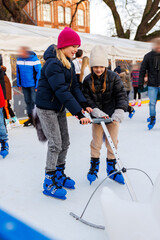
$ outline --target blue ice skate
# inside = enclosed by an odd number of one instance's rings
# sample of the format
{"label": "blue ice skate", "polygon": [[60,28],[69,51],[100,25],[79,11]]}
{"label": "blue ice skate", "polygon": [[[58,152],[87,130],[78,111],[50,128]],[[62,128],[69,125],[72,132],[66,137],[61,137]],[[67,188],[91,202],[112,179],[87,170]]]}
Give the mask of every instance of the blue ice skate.
{"label": "blue ice skate", "polygon": [[134,110],[130,112],[128,117],[129,117],[131,120],[134,115],[135,114],[135,110],[133,109]]}
{"label": "blue ice skate", "polygon": [[90,186],[94,180],[95,181],[98,177],[97,174],[99,170],[99,162],[100,164],[99,158],[91,158],[91,163],[90,161],[91,165],[91,166],[87,176],[87,178],[90,183]]}
{"label": "blue ice skate", "polygon": [[9,146],[7,142],[5,141],[1,141],[1,149],[0,154],[4,159],[9,153]]}
{"label": "blue ice skate", "polygon": [[45,179],[43,185],[44,190],[43,192],[45,195],[60,199],[65,200],[66,198],[67,191],[61,187],[63,186],[61,185],[57,182],[56,170],[55,172],[54,170],[53,174],[45,174]]}
{"label": "blue ice skate", "polygon": [[150,123],[148,124],[148,128],[149,130],[153,129],[154,126],[156,122],[156,118],[153,116],[151,116],[150,119]]}
{"label": "blue ice skate", "polygon": [[147,120],[147,122],[150,122],[151,121],[151,117],[148,117]]}
{"label": "blue ice skate", "polygon": [[[107,174],[108,176],[113,173],[117,171],[116,166],[115,168],[116,164],[116,159],[110,160],[107,159]],[[124,178],[123,177],[121,173],[119,172],[117,173],[116,173],[109,177],[110,178],[115,181],[121,184],[125,184]]]}
{"label": "blue ice skate", "polygon": [[57,169],[56,173],[57,175],[57,179],[58,183],[62,185],[64,187],[70,189],[75,189],[75,181],[69,177],[66,176],[64,172],[65,168],[65,164],[62,164],[58,166]]}

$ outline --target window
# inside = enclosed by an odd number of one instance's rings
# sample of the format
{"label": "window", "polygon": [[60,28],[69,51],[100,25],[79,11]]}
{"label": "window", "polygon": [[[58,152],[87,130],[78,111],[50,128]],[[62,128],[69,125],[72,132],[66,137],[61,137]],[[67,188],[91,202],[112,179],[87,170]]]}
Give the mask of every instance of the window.
{"label": "window", "polygon": [[51,22],[51,8],[50,4],[43,4],[43,20],[46,21]]}
{"label": "window", "polygon": [[80,9],[78,9],[78,25],[80,26],[84,26],[84,11]]}
{"label": "window", "polygon": [[71,20],[71,8],[67,7],[65,9],[65,22],[66,24],[70,24]]}
{"label": "window", "polygon": [[58,6],[58,22],[60,23],[64,23],[64,8],[62,6]]}

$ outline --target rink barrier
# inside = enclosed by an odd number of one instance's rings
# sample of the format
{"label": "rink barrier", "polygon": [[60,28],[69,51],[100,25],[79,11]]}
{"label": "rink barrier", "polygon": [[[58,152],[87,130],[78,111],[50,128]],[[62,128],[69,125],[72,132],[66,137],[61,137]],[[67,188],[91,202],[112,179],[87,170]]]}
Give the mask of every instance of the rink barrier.
{"label": "rink barrier", "polygon": [[[142,100],[141,104],[145,104],[149,103],[149,100],[147,98],[146,100]],[[23,124],[27,119],[22,119],[18,121],[21,123],[19,124]],[[72,116],[72,114],[68,112],[66,114],[67,117]],[[131,106],[132,103],[130,101],[129,105]],[[135,104],[138,105],[138,103]]]}
{"label": "rink barrier", "polygon": [[31,227],[14,217],[2,210],[0,210],[0,240],[52,240],[50,239],[54,240],[53,238],[49,238]]}

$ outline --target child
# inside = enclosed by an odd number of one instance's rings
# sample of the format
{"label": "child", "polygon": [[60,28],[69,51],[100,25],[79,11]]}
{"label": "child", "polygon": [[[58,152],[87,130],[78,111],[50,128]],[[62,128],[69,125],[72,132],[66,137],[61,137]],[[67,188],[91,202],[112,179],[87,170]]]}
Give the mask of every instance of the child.
{"label": "child", "polygon": [[[123,121],[124,115],[124,111],[127,111],[128,103],[126,92],[122,82],[117,74],[107,69],[108,60],[107,53],[105,47],[101,46],[96,46],[91,50],[90,60],[91,74],[86,77],[83,83],[83,92],[89,104],[93,108],[92,115],[97,118],[110,116],[114,120],[112,124],[106,125],[109,131],[112,139],[117,149],[118,141],[118,137],[119,123]],[[92,124],[92,136],[93,138],[90,145],[91,149],[91,166],[87,177],[90,183],[96,180],[99,168],[100,159],[100,152],[103,141],[103,130],[100,124]],[[106,138],[105,143],[108,151],[107,154],[107,173],[108,175],[116,171],[116,161],[115,157]],[[117,173],[109,177],[112,179],[124,185],[124,180],[121,173]]]}
{"label": "child", "polygon": [[82,108],[90,113],[92,109],[88,107],[86,100],[80,90],[76,77],[73,63],[71,61],[78,48],[82,44],[79,35],[70,28],[67,27],[59,34],[57,47],[51,45],[44,54],[45,63],[42,70],[37,91],[36,102],[37,108],[37,112],[44,134],[48,141],[48,149],[46,167],[46,173],[44,183],[43,185],[44,189],[43,193],[50,196],[62,199],[66,199],[66,191],[63,187],[71,189],[75,189],[75,182],[64,174],[65,167],[65,161],[69,145],[69,138],[67,122],[65,108],[67,108],[71,113],[79,118],[82,124],[89,124],[91,119],[85,118],[82,112]]}
{"label": "child", "polygon": [[[8,155],[9,151],[8,138],[5,125],[4,123],[3,108],[5,105],[5,101],[1,85],[0,83],[0,138],[1,148],[0,155],[4,158]],[[2,75],[1,74],[0,72],[0,79]]]}
{"label": "child", "polygon": [[141,93],[138,92],[138,85],[140,70],[139,71],[139,66],[140,65],[136,64],[134,66],[133,64],[133,69],[131,73],[132,84],[134,91],[134,99],[132,105],[133,106],[137,105],[136,104],[137,95],[138,93],[138,107],[142,106],[141,105]]}
{"label": "child", "polygon": [[86,55],[84,58],[83,56],[82,63],[81,71],[80,78],[80,83],[82,84],[86,76],[90,74],[91,70],[90,69],[89,63],[89,59]]}
{"label": "child", "polygon": [[20,124],[13,110],[12,109],[11,105],[10,100],[12,100],[12,95],[11,84],[9,79],[6,73],[6,68],[5,66],[1,66],[1,67],[4,72],[4,78],[6,93],[6,101],[4,109],[5,118],[7,129],[10,129],[11,128],[9,120],[11,116],[12,120],[12,123],[13,127],[17,127],[21,125]]}

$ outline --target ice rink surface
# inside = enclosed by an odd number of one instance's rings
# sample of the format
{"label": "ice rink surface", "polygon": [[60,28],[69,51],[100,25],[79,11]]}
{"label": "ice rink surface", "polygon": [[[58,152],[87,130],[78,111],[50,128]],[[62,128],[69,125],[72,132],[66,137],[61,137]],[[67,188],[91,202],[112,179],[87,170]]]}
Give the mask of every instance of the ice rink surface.
{"label": "ice rink surface", "polygon": [[[44,178],[44,171],[47,146],[39,142],[36,135],[35,129],[31,127],[27,128],[22,127],[10,130],[9,134],[10,154],[6,159],[0,159],[0,207],[44,233],[58,240],[86,240],[90,239],[95,240],[108,240],[107,235],[105,231],[91,228],[77,221],[69,215],[71,211],[79,215],[82,213],[84,207],[90,196],[96,187],[106,176],[106,150],[104,145],[101,152],[101,159],[99,176],[97,180],[90,186],[86,176],[89,169],[90,159],[91,125],[84,126],[80,125],[77,119],[73,117],[68,117],[69,128],[71,145],[67,157],[67,162],[66,173],[76,181],[76,190],[68,190],[67,200],[63,201],[48,197],[42,194],[42,186]],[[159,143],[160,135],[160,105],[158,102],[157,109],[157,122],[153,130],[147,131],[148,104],[144,105],[140,108],[136,107],[136,113],[131,121],[126,114],[126,119],[120,127],[119,142],[119,154],[125,167],[134,167],[142,169],[146,171],[154,181],[157,176],[160,172],[160,147]],[[122,186],[108,179],[100,188],[95,195],[83,218],[94,223],[104,225],[103,213],[100,201],[100,197],[103,186],[108,186],[119,196],[124,199],[131,199],[124,185]],[[145,202],[149,201],[149,197],[152,187],[146,176],[138,172],[127,172],[140,202]]]}

